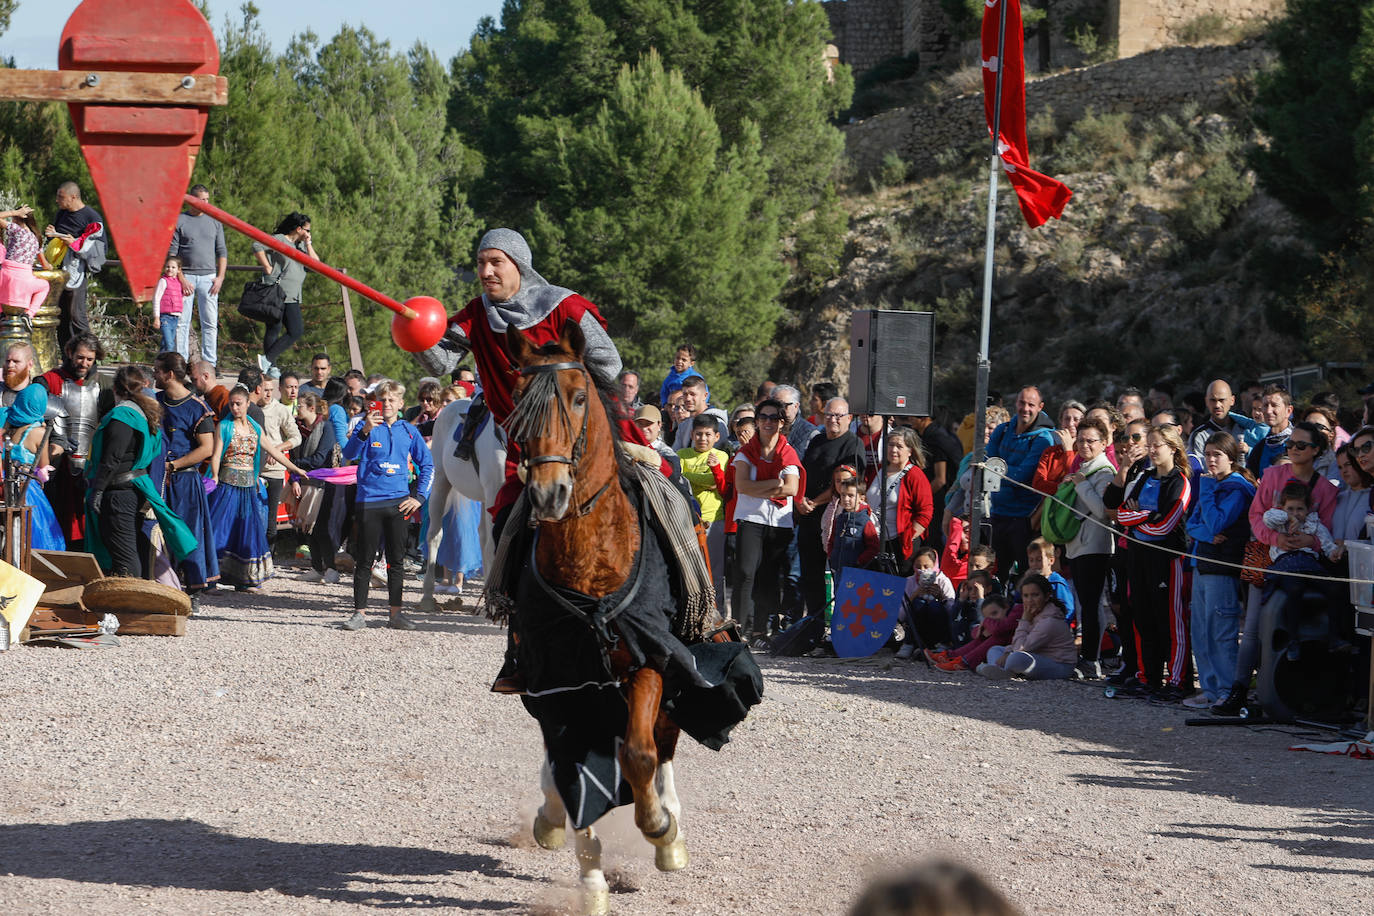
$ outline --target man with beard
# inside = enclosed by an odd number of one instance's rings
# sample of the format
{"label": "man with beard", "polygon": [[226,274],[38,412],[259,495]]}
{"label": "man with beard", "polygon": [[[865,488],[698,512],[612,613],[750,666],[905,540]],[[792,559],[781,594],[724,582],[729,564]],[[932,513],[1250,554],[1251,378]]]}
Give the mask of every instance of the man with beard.
{"label": "man with beard", "polygon": [[[4,442],[7,472],[12,473],[19,467],[28,466],[36,471],[48,463],[48,448],[44,442],[43,425],[50,406],[46,386],[34,384],[35,351],[28,343],[15,343],[7,349],[4,361],[5,386],[0,392],[0,403],[3,407]],[[67,550],[65,538],[44,491],[31,483],[25,490],[25,502],[30,508],[30,538],[32,547],[51,550]]]}
{"label": "man with beard", "polygon": [[218,384],[216,364],[203,360],[197,360],[189,365],[190,377],[196,394],[202,398],[215,413],[217,418],[221,418],[227,413],[229,392],[225,386]]}
{"label": "man with beard", "polygon": [[0,391],[0,407],[17,408],[25,415],[36,415],[41,418],[47,411],[47,389],[43,386],[32,386],[36,357],[33,347],[26,343],[14,343],[6,351],[4,363],[4,387]]}
{"label": "man with beard", "polygon": [[70,339],[65,347],[62,365],[43,374],[39,379],[51,398],[57,399],[61,406],[53,430],[52,462],[55,468],[44,488],[69,544],[76,550],[82,549],[85,535],[85,471],[94,432],[101,413],[99,402],[102,391],[95,370],[104,353],[101,343],[92,333],[81,333]]}

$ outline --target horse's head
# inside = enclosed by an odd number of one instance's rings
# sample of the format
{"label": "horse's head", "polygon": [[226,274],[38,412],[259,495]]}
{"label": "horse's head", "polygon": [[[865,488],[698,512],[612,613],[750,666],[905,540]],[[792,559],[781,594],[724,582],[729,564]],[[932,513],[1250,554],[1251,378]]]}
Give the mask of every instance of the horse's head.
{"label": "horse's head", "polygon": [[[556,522],[569,514],[577,481],[588,477],[588,443],[594,440],[598,454],[609,441],[608,421],[589,373],[582,362],[586,341],[576,321],[566,321],[558,342],[536,348],[522,332],[512,326],[507,329],[507,345],[521,373],[514,389],[515,408],[507,422],[509,436],[520,445],[526,475],[526,487],[535,520]],[[610,472],[614,474],[613,452]]]}

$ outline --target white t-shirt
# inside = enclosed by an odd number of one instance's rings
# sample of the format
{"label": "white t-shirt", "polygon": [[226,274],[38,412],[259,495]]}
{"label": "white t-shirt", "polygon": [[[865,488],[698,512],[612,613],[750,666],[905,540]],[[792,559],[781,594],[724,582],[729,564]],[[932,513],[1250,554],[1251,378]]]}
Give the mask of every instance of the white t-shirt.
{"label": "white t-shirt", "polygon": [[[737,493],[734,517],[735,522],[746,521],[774,527],[789,528],[793,526],[793,504],[790,498],[781,506],[769,499]],[[746,479],[755,480],[755,468],[746,456],[741,452],[733,460],[736,470],[736,479]],[[779,479],[789,476],[800,477],[800,469],[795,465],[786,465],[780,470]]]}

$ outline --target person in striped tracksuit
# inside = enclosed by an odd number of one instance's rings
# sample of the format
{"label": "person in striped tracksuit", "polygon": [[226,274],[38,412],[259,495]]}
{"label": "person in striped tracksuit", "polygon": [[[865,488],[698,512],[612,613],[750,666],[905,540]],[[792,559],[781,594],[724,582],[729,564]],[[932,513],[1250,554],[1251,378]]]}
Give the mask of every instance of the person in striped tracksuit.
{"label": "person in striped tracksuit", "polygon": [[1104,504],[1116,511],[1116,520],[1129,534],[1127,558],[1129,598],[1134,614],[1140,662],[1139,686],[1127,685],[1165,700],[1178,701],[1192,692],[1193,675],[1189,634],[1189,588],[1184,558],[1159,547],[1182,551],[1186,547],[1185,519],[1192,497],[1189,462],[1182,438],[1174,427],[1158,427],[1148,431],[1146,459],[1151,464],[1126,489],[1113,482],[1104,496]]}

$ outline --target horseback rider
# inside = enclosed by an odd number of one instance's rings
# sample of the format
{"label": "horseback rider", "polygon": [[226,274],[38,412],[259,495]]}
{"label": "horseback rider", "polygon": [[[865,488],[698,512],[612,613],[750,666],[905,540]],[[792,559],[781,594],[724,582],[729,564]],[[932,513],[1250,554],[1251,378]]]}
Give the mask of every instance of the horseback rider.
{"label": "horseback rider", "polygon": [[[559,341],[565,322],[576,322],[586,342],[584,363],[597,379],[610,385],[622,368],[621,358],[606,330],[606,322],[594,304],[573,291],[550,284],[533,268],[530,247],[520,232],[506,228],[488,230],[477,246],[477,272],[485,293],[469,302],[450,319],[444,336],[436,346],[415,355],[425,370],[437,376],[450,375],[467,353],[472,353],[482,383],[485,405],[498,423],[504,423],[514,408],[512,394],[519,376],[506,342],[506,332],[511,326],[521,331],[536,347]],[[504,483],[490,510],[494,521],[493,536],[499,537],[507,516],[523,486],[517,474],[521,459],[518,443],[509,442]],[[457,454],[470,453],[480,424],[479,414],[470,410]],[[492,690],[499,692],[520,692],[508,652],[507,663]],[[647,446],[637,426],[622,422],[622,437]]]}

